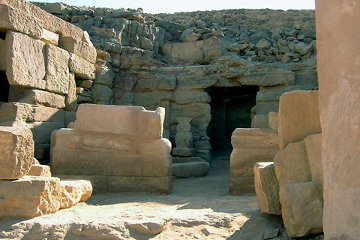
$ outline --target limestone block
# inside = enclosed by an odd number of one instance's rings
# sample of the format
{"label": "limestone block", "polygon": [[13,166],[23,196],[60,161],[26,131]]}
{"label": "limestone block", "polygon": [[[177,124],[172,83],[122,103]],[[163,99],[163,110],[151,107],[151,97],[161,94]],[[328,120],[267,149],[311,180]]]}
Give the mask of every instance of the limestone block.
{"label": "limestone block", "polygon": [[176,133],[175,139],[176,147],[179,148],[193,148],[193,134],[190,132],[178,132],[180,133]]}
{"label": "limestone block", "polygon": [[65,96],[58,94],[40,90],[32,89],[28,89],[16,86],[11,86],[10,89],[9,97],[9,101],[16,102],[14,101],[19,102],[33,104],[38,104],[54,108],[64,108],[65,106]]}
{"label": "limestone block", "polygon": [[60,208],[62,209],[69,208],[75,205],[80,202],[85,201],[91,196],[92,192],[92,186],[90,181],[86,180],[62,180],[60,181],[61,193],[61,201]]}
{"label": "limestone block", "polygon": [[17,179],[23,177],[30,169],[33,161],[34,153],[34,144],[31,131],[25,128],[21,128],[5,127],[1,126],[0,129],[0,166],[1,164],[0,173],[0,179]]}
{"label": "limestone block", "polygon": [[61,196],[60,189],[60,179],[51,177],[42,177],[26,176],[20,179],[11,181],[0,181],[0,198],[2,199],[0,202],[0,219],[9,218],[31,218],[45,214],[56,212],[60,207],[60,200]]}
{"label": "limestone block", "polygon": [[98,101],[103,102],[109,103],[113,94],[113,93],[112,89],[106,86],[99,84],[94,84],[91,89],[93,93],[94,99]]}
{"label": "limestone block", "polygon": [[47,12],[54,14],[60,14],[58,15],[69,13],[69,12],[65,10],[67,10],[65,5],[61,3],[46,3],[45,5],[40,8],[44,10]]}
{"label": "limestone block", "polygon": [[263,114],[256,114],[253,118],[251,124],[251,128],[258,128],[265,129],[269,128],[269,120],[267,115]]}
{"label": "limestone block", "polygon": [[97,55],[96,50],[94,47],[83,41],[81,39],[77,40],[72,37],[61,37],[59,46],[64,49],[71,53],[72,53],[92,63],[96,63],[96,57]]}
{"label": "limestone block", "polygon": [[52,131],[65,127],[64,121],[60,122],[35,122],[26,124],[27,127],[32,131],[34,138],[34,142],[37,144],[48,144],[50,141]]}
{"label": "limestone block", "polygon": [[322,224],[322,220],[323,214],[322,205],[320,199],[313,183],[311,182],[307,182],[303,183],[295,183],[286,185],[280,188],[280,198],[282,209],[282,216],[287,233],[290,238],[302,237],[311,234],[321,233],[323,231]]}
{"label": "limestone block", "polygon": [[[61,181],[67,180],[66,181],[82,180],[86,180],[91,182],[92,188],[92,193],[103,193],[108,192],[108,188],[107,184],[108,178],[107,176],[99,175],[78,175],[60,174],[55,174],[55,176],[61,179]],[[81,199],[81,201],[86,201],[85,196],[89,196],[88,195],[84,195],[84,198]]]}
{"label": "limestone block", "polygon": [[226,48],[231,44],[225,39],[216,37],[213,37],[206,39],[203,41],[204,61],[206,63],[208,63],[212,61],[217,59],[222,56],[226,53]]}
{"label": "limestone block", "polygon": [[138,79],[135,89],[137,91],[152,91],[156,89],[159,90],[174,90],[176,87],[176,77],[174,76],[163,76],[155,75],[155,76],[140,78],[142,79]]}
{"label": "limestone block", "polygon": [[6,54],[6,50],[5,46],[6,48],[5,42],[6,44],[5,40],[0,39],[0,71],[6,71],[6,58],[7,58]]}
{"label": "limestone block", "polygon": [[118,106],[86,104],[81,104],[78,109],[76,115],[75,130],[81,132],[89,132],[115,134],[119,134],[131,137],[138,138],[138,137],[144,141],[158,139],[162,137],[164,117],[165,117],[165,112],[163,108],[159,108],[155,111],[148,111],[139,106]]}
{"label": "limestone block", "polygon": [[282,85],[290,85],[295,83],[295,76],[294,72],[286,70],[275,70],[277,71],[272,71],[268,72],[251,74],[241,76],[239,80],[238,81],[243,85],[256,85],[264,87],[268,87]]}
{"label": "limestone block", "polygon": [[192,125],[193,127],[199,125],[207,125],[210,123],[211,117],[211,108],[209,104],[205,103],[193,103],[185,105],[181,105],[173,103],[171,103],[170,111],[170,120],[173,124],[177,122],[176,118],[179,116],[184,116],[192,118]]}
{"label": "limestone block", "polygon": [[170,193],[172,188],[172,182],[171,177],[137,177],[115,176],[108,176],[108,190],[111,192],[153,192],[166,193]]}
{"label": "limestone block", "polygon": [[30,176],[36,176],[47,177],[51,177],[51,174],[50,167],[46,165],[36,164],[32,164],[31,167],[30,171],[25,175]]}
{"label": "limestone block", "polygon": [[199,63],[203,63],[204,61],[205,55],[203,50],[204,42],[202,41],[193,41],[195,42],[190,42],[170,43],[166,43],[162,46],[161,50],[165,57],[169,59],[172,63],[176,63],[176,62],[192,64]]}
{"label": "limestone block", "polygon": [[34,5],[27,1],[23,0],[2,0],[2,7],[5,6],[6,11],[1,14],[3,17],[0,23],[5,25],[3,27],[25,33],[37,38],[40,38],[43,28],[55,33],[59,33],[59,35],[64,36],[71,36],[77,39],[82,39],[83,35],[83,30],[76,26],[46,12]]}
{"label": "limestone block", "polygon": [[111,69],[111,67],[109,67],[105,65],[106,66],[97,67],[96,65],[97,70],[97,74],[96,76],[95,83],[100,84],[107,86],[112,86],[115,74],[114,73]]}
{"label": "limestone block", "polygon": [[296,91],[283,94],[280,98],[280,103],[278,119],[279,123],[279,138],[280,148],[283,149],[287,146],[288,143],[301,141],[307,136],[321,132],[318,91]]}
{"label": "limestone block", "polygon": [[235,129],[232,135],[232,139],[231,140],[233,148],[237,149],[248,148],[278,148],[278,137],[276,131],[275,131],[271,129],[242,128],[239,128]]}
{"label": "limestone block", "polygon": [[68,93],[65,97],[65,110],[73,112],[76,111],[77,105],[77,97],[76,88],[75,75],[72,73],[70,73],[69,76],[69,89]]}
{"label": "limestone block", "polygon": [[175,156],[189,157],[193,156],[195,151],[194,150],[193,148],[187,148],[175,147],[177,148],[173,148],[172,153]]}
{"label": "limestone block", "polygon": [[94,80],[95,78],[95,73],[96,69],[93,63],[89,62],[89,61],[74,54],[70,54],[70,58],[69,65],[70,71],[75,73],[75,76],[81,79],[87,79]]}
{"label": "limestone block", "polygon": [[310,168],[308,162],[307,156],[306,147],[303,141],[301,142],[287,144],[289,145],[282,151],[278,152],[274,158],[275,170],[277,178],[279,182],[280,186],[287,184],[301,182],[309,182],[312,180]]}
{"label": "limestone block", "polygon": [[172,172],[173,176],[180,177],[199,177],[203,176],[208,172],[209,168],[209,163],[204,161],[202,162],[190,162],[180,163],[176,163],[172,165]]}
{"label": "limestone block", "polygon": [[69,90],[69,69],[68,65],[69,61],[69,57],[70,57],[68,52],[58,47],[47,44],[46,47],[46,77],[45,75],[46,83],[46,90],[57,93],[64,94],[68,94]]}
{"label": "limestone block", "polygon": [[27,104],[10,102],[8,103],[4,103],[0,105],[0,113],[1,111],[0,117],[0,121],[2,125],[12,126],[13,123],[18,122],[24,122],[28,121],[28,120],[32,114],[33,110],[31,105]]}
{"label": "limestone block", "polygon": [[49,31],[45,29],[42,29],[42,34],[40,38],[40,40],[44,41],[45,43],[50,44],[56,46],[58,46],[59,40],[59,34]]}
{"label": "limestone block", "polygon": [[274,166],[273,162],[257,162],[254,167],[254,175],[255,189],[257,196],[259,208],[262,212],[268,214],[281,215],[281,208],[279,196],[279,184],[275,174]]}
{"label": "limestone block", "polygon": [[6,65],[7,67],[6,72],[10,85],[16,85],[26,87],[32,87],[41,89],[45,89],[46,83],[44,79],[45,75],[45,59],[44,57],[45,43],[39,40],[36,40],[26,35],[12,31],[8,31],[6,35],[7,61]]}
{"label": "limestone block", "polygon": [[278,113],[276,112],[270,112],[268,115],[269,122],[269,126],[271,129],[278,130]]}
{"label": "limestone block", "polygon": [[267,115],[270,112],[278,112],[279,110],[279,102],[272,101],[274,102],[257,102],[256,105],[256,114],[263,114]]}
{"label": "limestone block", "polygon": [[286,92],[289,92],[297,90],[301,90],[303,86],[293,85],[289,85],[291,86],[280,86],[273,88],[275,87],[262,87],[261,86],[260,91],[257,92],[256,99],[257,102],[278,101],[279,101],[281,95]]}
{"label": "limestone block", "polygon": [[65,114],[64,110],[60,109],[53,108],[42,106],[33,106],[32,109],[32,114],[28,117],[28,121],[31,122],[63,122],[65,118]]}
{"label": "limestone block", "polygon": [[187,104],[195,102],[199,102],[210,103],[210,97],[207,92],[181,92],[177,91],[176,93],[175,91],[175,102],[179,104]]}
{"label": "limestone block", "polygon": [[[135,93],[134,96],[134,104],[139,106],[143,106],[147,108],[154,109],[155,109],[159,106],[161,106],[162,101],[171,100],[172,98],[172,93],[167,91],[166,92],[160,91],[162,92],[153,91],[155,92],[145,92]],[[116,96],[116,92],[114,92],[114,97]]]}
{"label": "limestone block", "polygon": [[205,160],[199,157],[172,157],[172,161],[173,165],[175,163],[180,163],[195,162],[205,162]]}
{"label": "limestone block", "polygon": [[196,77],[189,75],[191,76],[177,76],[177,88],[175,89],[179,90],[184,91],[182,90],[200,89],[204,89],[214,85],[218,82],[217,78],[213,77],[196,76]]}

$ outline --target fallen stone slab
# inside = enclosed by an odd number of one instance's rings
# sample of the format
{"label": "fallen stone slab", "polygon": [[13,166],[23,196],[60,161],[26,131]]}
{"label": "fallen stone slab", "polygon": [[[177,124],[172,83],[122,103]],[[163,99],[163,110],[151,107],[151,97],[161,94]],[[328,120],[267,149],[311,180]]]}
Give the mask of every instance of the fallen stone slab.
{"label": "fallen stone slab", "polygon": [[61,201],[60,208],[62,209],[69,208],[75,205],[80,202],[86,201],[91,195],[93,190],[91,182],[87,180],[62,180],[60,181],[61,193]]}
{"label": "fallen stone slab", "polygon": [[34,153],[34,146],[33,135],[30,130],[26,128],[8,127],[0,126],[0,179],[17,179],[23,177],[30,169],[33,161]]}
{"label": "fallen stone slab", "polygon": [[173,176],[180,177],[199,177],[203,176],[208,172],[209,168],[209,163],[207,162],[188,162],[184,163],[176,163],[172,164],[172,172]]}
{"label": "fallen stone slab", "polygon": [[254,167],[254,174],[255,190],[257,195],[259,208],[260,208],[261,212],[268,214],[281,215],[281,206],[279,196],[279,184],[275,174],[274,166],[274,162],[257,162]]}
{"label": "fallen stone slab", "polygon": [[51,177],[40,177],[26,176],[20,179],[12,181],[0,180],[0,219],[11,218],[31,218],[45,214],[56,212],[60,207],[60,200],[61,196],[60,187],[60,179]]}
{"label": "fallen stone slab", "polygon": [[51,177],[51,174],[50,167],[46,165],[37,164],[33,164],[31,167],[30,171],[25,175],[30,176],[36,176],[47,177]]}

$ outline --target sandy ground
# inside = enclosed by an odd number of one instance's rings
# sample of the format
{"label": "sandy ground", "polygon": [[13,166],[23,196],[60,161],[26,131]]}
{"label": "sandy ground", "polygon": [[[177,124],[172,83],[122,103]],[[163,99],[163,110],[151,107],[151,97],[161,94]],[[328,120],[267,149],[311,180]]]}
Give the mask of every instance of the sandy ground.
{"label": "sandy ground", "polygon": [[[71,209],[61,210],[56,213],[25,220],[0,221],[0,239],[80,239],[115,239],[239,239],[250,240],[263,239],[264,234],[282,228],[281,219],[262,215],[258,211],[256,195],[236,196],[228,196],[229,170],[228,166],[229,162],[228,157],[218,157],[213,162],[211,170],[205,177],[198,178],[176,179],[174,183],[173,193],[169,194],[131,193],[102,194],[94,195],[85,203],[81,203]],[[287,239],[279,237],[274,239]]]}

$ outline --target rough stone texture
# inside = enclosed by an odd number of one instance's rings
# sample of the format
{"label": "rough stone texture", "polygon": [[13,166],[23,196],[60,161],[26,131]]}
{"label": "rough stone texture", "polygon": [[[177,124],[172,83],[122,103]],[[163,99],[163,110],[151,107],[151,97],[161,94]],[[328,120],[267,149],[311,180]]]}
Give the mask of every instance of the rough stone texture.
{"label": "rough stone texture", "polygon": [[[150,191],[158,188],[155,184],[162,182],[161,192],[165,191],[164,185],[170,186],[169,180],[171,164],[171,143],[166,139],[162,138],[162,126],[164,118],[164,111],[160,108],[156,111],[146,111],[143,107],[115,106],[108,106],[85,104],[79,106],[74,129],[62,129],[54,132],[52,136],[51,159],[52,170],[56,174],[79,175],[98,175],[116,179],[120,182],[118,187],[109,181],[108,184],[113,184],[105,187],[110,191],[119,191],[126,188],[126,182],[134,183],[133,191],[138,190],[143,191],[148,187]],[[141,181],[152,178],[153,180],[139,184],[134,184]],[[169,187],[166,191],[170,191]],[[74,158],[78,160],[73,161]]]}
{"label": "rough stone texture", "polygon": [[93,192],[94,194],[99,193],[104,193],[108,192],[108,178],[107,176],[99,175],[78,175],[60,174],[56,174],[55,172],[54,176],[60,178],[62,182],[63,181],[83,180],[85,180],[90,181],[93,188]]}
{"label": "rough stone texture", "polygon": [[92,63],[96,63],[96,49],[92,46],[85,42],[81,40],[77,40],[71,37],[61,37],[60,40],[60,47],[68,51],[69,52],[74,54]]}
{"label": "rough stone texture", "polygon": [[278,113],[276,112],[271,112],[268,114],[269,124],[269,128],[276,130],[278,130]]}
{"label": "rough stone texture", "polygon": [[295,91],[283,94],[280,98],[280,104],[278,117],[279,125],[278,134],[279,132],[279,140],[280,148],[283,149],[287,146],[288,143],[300,141],[304,139],[307,136],[321,132],[318,91]]}
{"label": "rough stone texture", "polygon": [[257,162],[254,167],[254,174],[255,190],[257,195],[258,203],[260,209],[262,213],[270,214],[281,215],[281,207],[279,195],[279,184],[275,174],[274,166],[274,162]]}
{"label": "rough stone texture", "polygon": [[75,75],[72,73],[70,73],[69,76],[69,89],[68,93],[65,97],[65,110],[68,111],[72,111],[72,112],[76,111],[77,105],[77,99],[76,88]]}
{"label": "rough stone texture", "polygon": [[36,176],[47,177],[51,177],[51,174],[50,167],[46,165],[36,164],[32,164],[31,168],[27,174],[25,175],[30,176]]}
{"label": "rough stone texture", "polygon": [[45,43],[39,40],[36,40],[24,34],[12,31],[8,31],[6,35],[6,42],[7,54],[6,58],[7,62],[6,72],[8,80],[11,85],[15,85],[27,87],[32,87],[41,89],[45,89],[46,83],[44,79],[45,75],[45,62],[44,57],[45,47]]}
{"label": "rough stone texture", "polygon": [[260,161],[265,162],[273,161],[272,160],[277,151],[279,151],[278,143],[278,139],[276,131],[268,129],[253,129],[237,128],[232,135],[232,142],[233,150],[230,159],[230,193],[234,194],[251,193],[255,193],[254,184],[254,167],[255,163]]}
{"label": "rough stone texture", "polygon": [[9,218],[31,218],[45,214],[56,212],[60,207],[60,199],[61,195],[60,190],[60,179],[56,178],[26,176],[18,180],[8,181],[0,181],[0,196],[2,200],[0,202],[0,219]]}
{"label": "rough stone texture", "polygon": [[60,209],[70,208],[80,202],[86,201],[91,195],[92,193],[92,186],[90,181],[84,180],[61,180],[60,183],[61,191],[60,189],[61,195],[61,200]]}
{"label": "rough stone texture", "polygon": [[209,163],[204,161],[198,162],[190,162],[180,163],[176,163],[172,165],[172,175],[178,177],[198,177],[203,176],[208,172],[209,168]]}
{"label": "rough stone texture", "polygon": [[138,177],[116,176],[108,176],[108,191],[111,192],[150,192],[167,193],[171,192],[172,188],[172,181],[171,177]]}
{"label": "rough stone texture", "polygon": [[252,120],[251,125],[252,128],[258,128],[265,129],[269,128],[269,119],[267,115],[263,114],[257,114],[257,116],[256,114]]}
{"label": "rough stone texture", "polygon": [[23,127],[23,128],[6,127],[0,126],[0,166],[1,164],[0,173],[0,179],[17,179],[23,177],[30,169],[33,161],[34,151],[34,144],[31,131]]}
{"label": "rough stone texture", "polygon": [[359,19],[360,3],[356,1],[330,1],[317,0],[316,16],[317,20],[317,47],[319,52],[318,59],[321,119],[321,123],[323,131],[322,160],[324,175],[324,227],[325,239],[339,240],[341,239],[354,240],[359,238],[360,232],[358,225],[360,206],[358,199],[360,198],[360,183],[359,174],[360,110],[358,104],[360,90],[358,57],[360,52],[356,39],[360,31],[360,27],[357,23]]}
{"label": "rough stone texture", "polygon": [[41,40],[49,44],[56,46],[58,46],[59,39],[59,35],[53,32],[49,31],[45,29],[42,29],[42,34],[40,38],[40,40]]}
{"label": "rough stone texture", "polygon": [[93,63],[89,62],[89,61],[74,54],[70,54],[70,58],[69,65],[70,71],[75,73],[75,76],[82,79],[89,79],[94,80],[95,78],[95,71],[96,69]]}
{"label": "rough stone texture", "polygon": [[70,57],[68,52],[60,48],[47,44],[46,47],[46,77],[45,75],[46,84],[45,89],[48,91],[63,94],[68,94],[69,90],[69,66],[68,68],[69,61],[69,57]]}
{"label": "rough stone texture", "polygon": [[13,101],[31,104],[38,104],[54,108],[58,108],[60,109],[65,107],[65,97],[59,94],[47,92],[45,91],[34,89],[28,89],[20,87],[14,86],[10,86],[9,101],[11,102]]}

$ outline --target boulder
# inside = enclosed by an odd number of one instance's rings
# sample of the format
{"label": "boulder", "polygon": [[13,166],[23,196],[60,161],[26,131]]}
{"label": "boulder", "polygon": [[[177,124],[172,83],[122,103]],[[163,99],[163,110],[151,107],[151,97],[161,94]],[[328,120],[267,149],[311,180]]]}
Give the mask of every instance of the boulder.
{"label": "boulder", "polygon": [[60,207],[61,196],[60,185],[60,179],[51,177],[42,177],[26,176],[20,179],[11,181],[0,181],[0,219],[9,218],[31,218],[45,214],[56,212]]}
{"label": "boulder", "polygon": [[60,181],[61,195],[61,201],[60,208],[62,209],[69,208],[77,204],[77,203],[86,201],[91,195],[92,193],[92,185],[90,181],[86,180],[62,180]]}
{"label": "boulder", "polygon": [[6,127],[0,126],[0,166],[1,164],[0,173],[0,179],[17,179],[22,177],[27,174],[31,167],[33,161],[34,153],[34,142],[32,138],[33,136],[30,130],[26,128]]}
{"label": "boulder", "polygon": [[255,189],[258,201],[259,207],[262,213],[278,215],[281,215],[281,207],[279,195],[279,184],[275,174],[274,166],[274,162],[257,162],[254,167],[254,175]]}
{"label": "boulder", "polygon": [[199,177],[203,176],[208,172],[209,168],[209,163],[204,161],[198,162],[192,162],[176,163],[172,164],[172,175],[178,177],[185,177],[183,178],[190,177]]}
{"label": "boulder", "polygon": [[30,176],[36,176],[47,177],[51,177],[51,174],[50,167],[46,165],[37,164],[33,164],[31,167],[31,168],[27,174],[25,175]]}
{"label": "boulder", "polygon": [[279,127],[278,131],[279,135],[279,140],[280,148],[283,149],[291,142],[297,142],[303,140],[307,136],[321,132],[318,91],[294,91],[285,93],[280,97],[278,119],[279,123]]}

